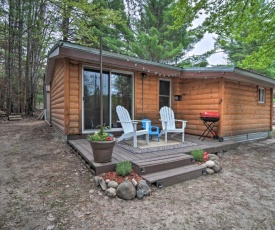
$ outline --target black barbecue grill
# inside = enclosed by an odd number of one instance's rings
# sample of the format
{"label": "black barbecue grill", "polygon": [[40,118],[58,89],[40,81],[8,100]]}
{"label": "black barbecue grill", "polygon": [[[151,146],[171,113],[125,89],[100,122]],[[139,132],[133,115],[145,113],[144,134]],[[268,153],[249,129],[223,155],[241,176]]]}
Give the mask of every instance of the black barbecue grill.
{"label": "black barbecue grill", "polygon": [[204,132],[202,134],[199,139],[202,138],[203,138],[202,141],[204,141],[204,140],[208,135],[210,133],[212,134],[214,139],[218,139],[220,141],[218,142],[223,142],[223,138],[221,136],[220,138],[218,134],[214,129],[215,125],[216,127],[215,123],[219,121],[220,117],[219,113],[215,112],[202,112],[204,113],[200,113],[200,118],[203,122],[206,128]]}

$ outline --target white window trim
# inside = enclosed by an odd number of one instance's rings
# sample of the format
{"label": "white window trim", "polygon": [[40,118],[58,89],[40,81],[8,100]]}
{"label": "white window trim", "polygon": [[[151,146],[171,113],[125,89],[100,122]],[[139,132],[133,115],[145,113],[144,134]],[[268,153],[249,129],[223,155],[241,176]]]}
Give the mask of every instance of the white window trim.
{"label": "white window trim", "polygon": [[266,103],[265,102],[266,91],[264,87],[258,87],[258,103],[262,104]]}

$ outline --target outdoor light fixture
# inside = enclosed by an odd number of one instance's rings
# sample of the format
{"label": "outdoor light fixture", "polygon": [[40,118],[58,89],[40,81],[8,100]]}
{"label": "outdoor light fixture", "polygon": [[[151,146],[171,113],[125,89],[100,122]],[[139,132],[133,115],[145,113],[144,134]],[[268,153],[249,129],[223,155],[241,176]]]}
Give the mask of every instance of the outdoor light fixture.
{"label": "outdoor light fixture", "polygon": [[142,74],[142,78],[147,78],[147,74],[143,72]]}

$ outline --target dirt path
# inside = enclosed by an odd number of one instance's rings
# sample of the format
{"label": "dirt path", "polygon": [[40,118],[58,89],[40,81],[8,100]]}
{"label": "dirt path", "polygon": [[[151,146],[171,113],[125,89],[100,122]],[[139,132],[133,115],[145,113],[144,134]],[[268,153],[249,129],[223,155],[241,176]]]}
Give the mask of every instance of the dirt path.
{"label": "dirt path", "polygon": [[275,139],[271,139],[242,144],[238,149],[219,154],[223,168],[222,173],[211,176],[203,176],[196,180],[186,182],[160,190],[154,189],[153,195],[141,201],[137,200],[129,201],[107,198],[94,186],[93,177],[80,160],[49,126],[42,121],[26,118],[20,121],[11,122],[0,120],[0,229],[104,229],[216,229],[275,229]]}

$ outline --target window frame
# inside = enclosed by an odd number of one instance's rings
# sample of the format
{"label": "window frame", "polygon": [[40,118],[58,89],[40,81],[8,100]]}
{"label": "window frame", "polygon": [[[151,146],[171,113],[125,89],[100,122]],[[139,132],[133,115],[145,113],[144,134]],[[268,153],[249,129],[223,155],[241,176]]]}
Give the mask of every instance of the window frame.
{"label": "window frame", "polygon": [[[161,109],[160,106],[160,97],[169,97],[169,103],[168,107],[171,107],[171,95],[172,91],[171,93],[172,89],[171,91],[172,88],[171,79],[161,79],[163,78],[159,79],[158,90],[158,104],[159,110]],[[164,95],[160,95],[160,83],[161,81],[165,81],[169,82],[169,96]]]}
{"label": "window frame", "polygon": [[263,87],[258,87],[258,104],[265,104],[266,102],[266,89]]}

